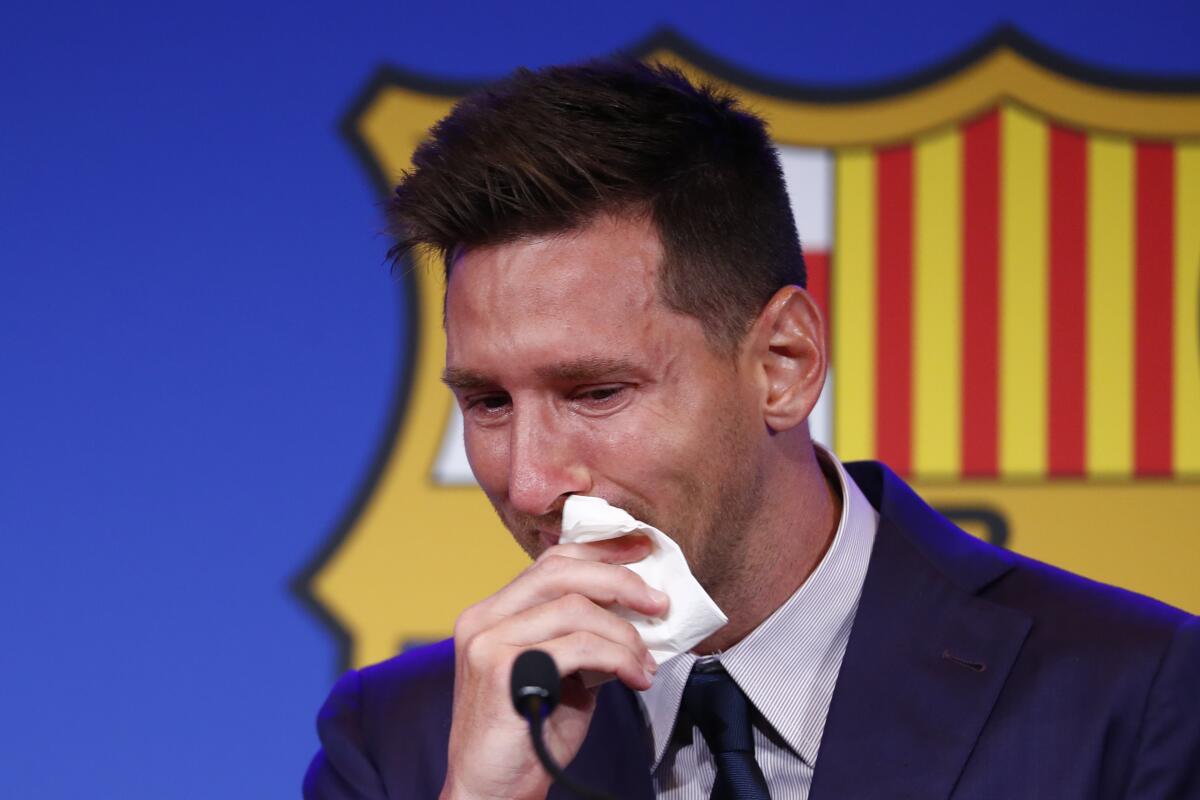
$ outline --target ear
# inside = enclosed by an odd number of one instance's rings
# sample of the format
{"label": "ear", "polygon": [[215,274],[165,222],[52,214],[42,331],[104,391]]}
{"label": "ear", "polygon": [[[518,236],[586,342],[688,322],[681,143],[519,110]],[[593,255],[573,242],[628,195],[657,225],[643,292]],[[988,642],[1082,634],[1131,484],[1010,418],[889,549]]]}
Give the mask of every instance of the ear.
{"label": "ear", "polygon": [[817,403],[825,380],[827,364],[824,318],[809,293],[797,286],[787,286],[779,289],[761,312],[752,329],[750,356],[759,375],[764,393],[762,409],[765,423],[774,431],[788,430],[803,423]]}

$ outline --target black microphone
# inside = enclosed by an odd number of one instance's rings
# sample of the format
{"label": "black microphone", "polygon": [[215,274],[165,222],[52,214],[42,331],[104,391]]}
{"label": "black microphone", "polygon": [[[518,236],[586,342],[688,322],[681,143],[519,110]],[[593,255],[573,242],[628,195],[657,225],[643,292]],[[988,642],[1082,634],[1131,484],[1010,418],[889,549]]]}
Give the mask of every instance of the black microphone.
{"label": "black microphone", "polygon": [[558,704],[560,695],[560,677],[556,664],[546,652],[534,648],[521,653],[513,664],[510,683],[512,701],[516,712],[527,720],[534,750],[540,762],[552,778],[580,796],[594,800],[615,800],[608,795],[594,791],[575,782],[556,763],[546,747],[542,734],[543,723]]}

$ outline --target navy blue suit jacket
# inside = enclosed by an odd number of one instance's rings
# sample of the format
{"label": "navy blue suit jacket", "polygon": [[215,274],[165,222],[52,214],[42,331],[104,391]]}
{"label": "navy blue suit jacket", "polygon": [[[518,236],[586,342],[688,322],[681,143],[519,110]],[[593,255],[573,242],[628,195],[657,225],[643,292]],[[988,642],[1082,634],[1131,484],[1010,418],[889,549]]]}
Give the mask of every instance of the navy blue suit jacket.
{"label": "navy blue suit jacket", "polygon": [[[880,514],[880,524],[848,646],[829,710],[810,800],[977,798],[1200,798],[1200,619],[1146,598],[1089,581],[975,540],[930,508],[887,468],[870,461],[847,465],[850,473]],[[317,718],[322,745],[305,778],[305,798],[327,800],[437,797],[445,776],[454,668],[452,642],[443,642],[343,676]],[[650,740],[634,695],[615,681],[603,686],[590,732],[569,771],[581,781],[624,799],[652,800]],[[555,786],[550,798],[571,796]]]}

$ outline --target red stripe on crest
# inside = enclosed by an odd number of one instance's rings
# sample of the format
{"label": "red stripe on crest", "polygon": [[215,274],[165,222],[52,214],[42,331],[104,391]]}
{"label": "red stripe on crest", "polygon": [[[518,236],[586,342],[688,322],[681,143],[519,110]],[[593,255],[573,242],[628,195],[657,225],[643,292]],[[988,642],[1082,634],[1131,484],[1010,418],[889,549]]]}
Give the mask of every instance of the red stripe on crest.
{"label": "red stripe on crest", "polygon": [[1174,205],[1174,150],[1172,144],[1138,142],[1136,149],[1136,183],[1135,374],[1135,471],[1137,475],[1169,475],[1172,471],[1173,379],[1173,301]]}
{"label": "red stripe on crest", "polygon": [[827,335],[830,328],[829,283],[829,253],[825,251],[805,250],[804,257],[807,270],[807,289],[821,310],[826,322],[826,329]]}
{"label": "red stripe on crest", "polygon": [[998,473],[998,414],[999,216],[1000,130],[998,113],[994,111],[963,127],[963,196],[964,212],[963,262],[962,445],[962,469],[964,476],[991,477]]}
{"label": "red stripe on crest", "polygon": [[876,456],[902,475],[911,473],[912,365],[912,296],[913,208],[912,151],[909,145],[877,151],[877,235]]}
{"label": "red stripe on crest", "polygon": [[1054,126],[1050,130],[1049,148],[1049,331],[1048,374],[1049,408],[1048,466],[1051,476],[1082,476],[1086,469],[1086,355],[1087,207],[1088,175],[1086,134]]}

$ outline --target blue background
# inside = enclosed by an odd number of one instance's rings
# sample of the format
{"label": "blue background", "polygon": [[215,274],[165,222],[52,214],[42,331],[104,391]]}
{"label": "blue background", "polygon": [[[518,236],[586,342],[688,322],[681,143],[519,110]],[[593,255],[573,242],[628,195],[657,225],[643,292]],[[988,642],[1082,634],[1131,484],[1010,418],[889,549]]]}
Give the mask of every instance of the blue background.
{"label": "blue background", "polygon": [[256,798],[297,796],[300,777],[316,745],[313,716],[336,675],[334,642],[288,590],[288,583],[336,526],[360,486],[384,430],[403,349],[399,288],[387,275],[378,200],[364,171],[336,130],[340,119],[376,67],[384,62],[436,78],[483,80],[514,68],[610,53],[666,24],[723,59],[777,79],[848,86],[895,77],[949,57],[1005,21],[1072,58],[1100,67],[1160,75],[1200,75],[1200,3],[1111,4],[913,2],[729,3],[307,4],[246,0],[236,3],[9,3],[0,12],[0,591],[4,640],[0,650],[0,798]]}

